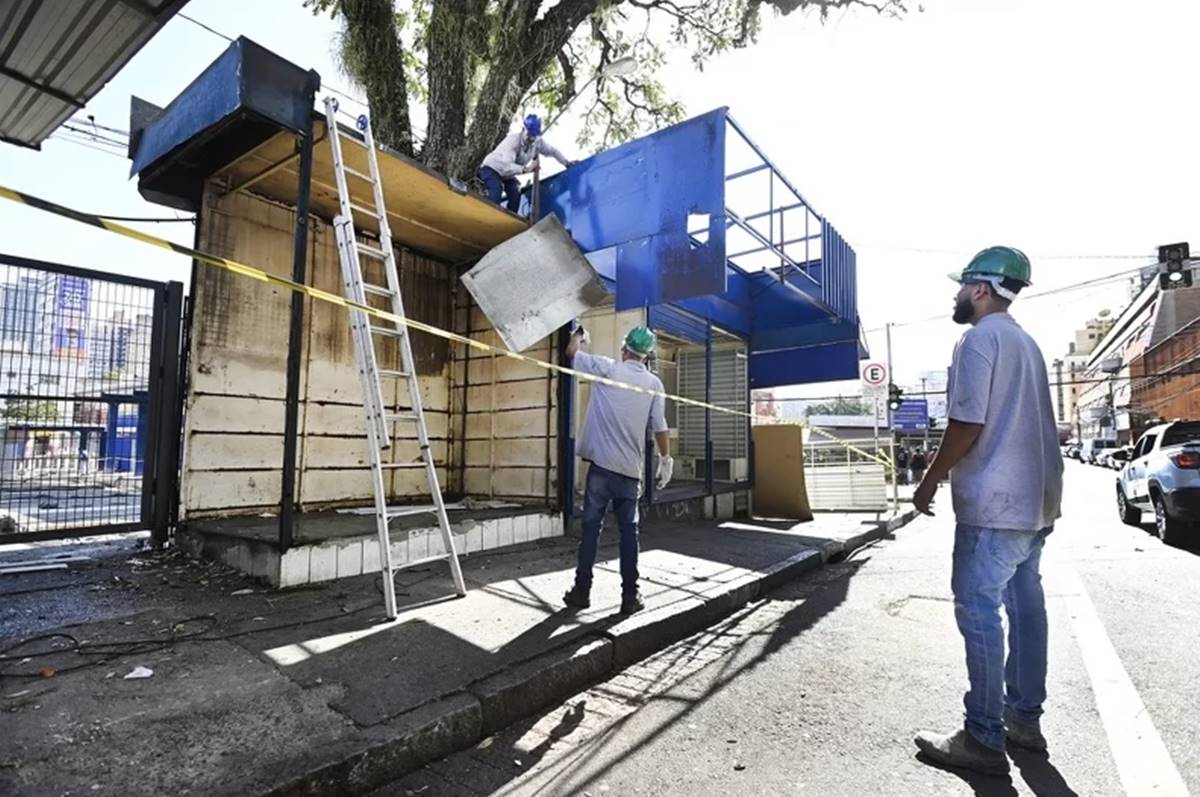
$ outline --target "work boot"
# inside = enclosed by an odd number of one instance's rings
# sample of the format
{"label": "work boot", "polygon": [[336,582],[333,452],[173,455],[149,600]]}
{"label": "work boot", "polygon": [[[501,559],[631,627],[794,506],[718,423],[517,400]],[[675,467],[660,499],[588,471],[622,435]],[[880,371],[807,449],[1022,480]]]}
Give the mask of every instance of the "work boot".
{"label": "work boot", "polygon": [[563,601],[567,607],[578,609],[588,609],[590,606],[590,595],[586,592],[581,590],[576,586],[564,594]]}
{"label": "work boot", "polygon": [[1008,742],[1031,751],[1045,753],[1048,748],[1048,743],[1040,728],[1040,722],[1028,722],[1020,719],[1010,712],[1005,712],[1005,718],[1006,734]]}
{"label": "work boot", "polygon": [[631,596],[623,597],[620,612],[623,615],[631,615],[640,611],[646,607],[639,593],[635,593]]}
{"label": "work boot", "polygon": [[950,734],[939,734],[923,731],[917,734],[915,742],[920,751],[938,764],[943,766],[969,769],[988,774],[1003,775],[1009,773],[1009,762],[1004,752],[989,747],[978,741],[964,728]]}

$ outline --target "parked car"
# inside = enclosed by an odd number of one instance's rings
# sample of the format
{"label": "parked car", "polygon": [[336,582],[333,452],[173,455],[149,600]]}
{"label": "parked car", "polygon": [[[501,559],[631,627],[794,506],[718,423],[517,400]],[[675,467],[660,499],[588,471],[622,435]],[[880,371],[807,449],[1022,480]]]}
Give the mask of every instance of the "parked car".
{"label": "parked car", "polygon": [[1098,464],[1098,455],[1107,449],[1112,449],[1117,448],[1119,444],[1116,440],[1100,439],[1089,439],[1083,441],[1081,445],[1080,456],[1081,461],[1090,464]]}
{"label": "parked car", "polygon": [[1068,448],[1067,455],[1070,459],[1081,460],[1081,446],[1078,444],[1073,444]]}
{"label": "parked car", "polygon": [[1111,468],[1118,471],[1122,470],[1126,463],[1132,459],[1133,445],[1127,444],[1119,448],[1108,454],[1105,459],[1105,463]]}
{"label": "parked car", "polygon": [[1157,534],[1166,544],[1179,545],[1187,536],[1195,537],[1200,517],[1200,421],[1178,421],[1153,427],[1142,435],[1116,481],[1118,508],[1122,522],[1139,526],[1142,511],[1154,512]]}

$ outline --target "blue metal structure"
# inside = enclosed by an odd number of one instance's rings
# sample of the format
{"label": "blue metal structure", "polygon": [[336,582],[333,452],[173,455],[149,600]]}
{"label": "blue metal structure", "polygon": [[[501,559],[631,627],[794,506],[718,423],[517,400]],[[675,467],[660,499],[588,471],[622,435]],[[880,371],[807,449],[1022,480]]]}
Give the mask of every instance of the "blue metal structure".
{"label": "blue metal structure", "polygon": [[856,254],[833,225],[819,213],[727,112],[721,108],[602,153],[540,184],[540,213],[556,213],[614,292],[617,310],[648,307],[651,325],[697,343],[707,323],[748,341],[750,354],[750,386],[754,388],[856,378],[862,349],[856,298]]}

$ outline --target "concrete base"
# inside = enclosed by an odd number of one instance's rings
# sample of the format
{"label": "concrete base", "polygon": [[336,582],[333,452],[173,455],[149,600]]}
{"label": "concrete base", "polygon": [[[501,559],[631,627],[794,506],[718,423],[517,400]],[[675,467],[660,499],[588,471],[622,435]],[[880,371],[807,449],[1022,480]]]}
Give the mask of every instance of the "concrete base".
{"label": "concrete base", "polygon": [[[175,536],[180,549],[191,557],[216,560],[252,577],[264,579],[274,587],[284,588],[378,572],[380,568],[380,544],[372,516],[340,515],[343,525],[352,524],[356,533],[335,533],[325,539],[301,538],[299,543],[281,554],[277,542],[227,520],[217,524],[199,523],[180,528]],[[508,511],[519,513],[485,518],[452,518],[451,529],[457,553],[461,556],[564,535],[561,514],[527,508]],[[398,527],[390,532],[392,563],[395,568],[446,553],[442,535],[436,524],[412,526]],[[372,531],[362,531],[363,526],[371,527]]]}

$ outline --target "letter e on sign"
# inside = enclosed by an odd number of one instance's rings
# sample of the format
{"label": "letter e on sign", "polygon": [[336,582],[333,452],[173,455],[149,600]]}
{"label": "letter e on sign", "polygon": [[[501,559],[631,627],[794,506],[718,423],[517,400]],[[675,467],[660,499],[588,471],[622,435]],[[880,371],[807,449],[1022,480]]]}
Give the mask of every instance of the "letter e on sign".
{"label": "letter e on sign", "polygon": [[860,371],[863,395],[867,397],[877,397],[886,394],[889,377],[887,366],[877,362],[864,362]]}

